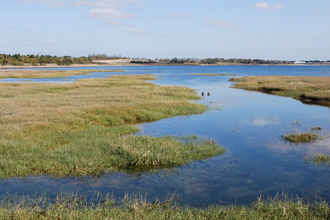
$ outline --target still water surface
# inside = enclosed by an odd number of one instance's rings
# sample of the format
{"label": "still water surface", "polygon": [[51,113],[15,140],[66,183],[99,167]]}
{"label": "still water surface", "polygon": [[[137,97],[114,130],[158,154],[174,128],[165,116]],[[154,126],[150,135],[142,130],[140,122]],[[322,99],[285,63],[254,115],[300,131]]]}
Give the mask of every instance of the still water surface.
{"label": "still water surface", "polygon": [[[160,197],[175,193],[179,197],[182,204],[201,205],[234,203],[239,204],[250,204],[261,193],[265,196],[286,192],[313,200],[324,199],[330,201],[330,167],[313,165],[304,161],[304,157],[322,152],[330,155],[330,117],[330,108],[303,104],[299,101],[289,98],[281,97],[231,88],[232,83],[227,80],[232,76],[211,76],[189,75],[193,73],[237,74],[235,76],[266,75],[323,76],[330,76],[330,66],[179,66],[173,67],[165,66],[163,67],[99,67],[99,69],[121,69],[126,71],[122,73],[97,72],[87,75],[66,77],[58,79],[30,79],[37,82],[53,82],[66,83],[82,78],[106,77],[110,75],[127,74],[154,74],[158,79],[151,82],[161,85],[181,85],[195,89],[198,94],[210,92],[210,96],[205,96],[197,102],[209,106],[209,110],[202,114],[169,118],[150,123],[136,125],[142,130],[135,135],[150,135],[154,136],[173,135],[197,135],[213,139],[219,144],[226,148],[226,152],[222,155],[201,161],[195,161],[182,167],[161,169],[153,173],[131,173],[127,172],[109,173],[97,178],[89,177],[75,178],[69,177],[60,179],[43,176],[33,176],[25,178],[14,178],[0,181],[0,195],[46,193],[52,197],[61,192],[79,192],[84,195],[91,196],[97,191],[105,195],[112,191],[115,196],[123,197],[125,193],[147,193],[149,198]],[[318,133],[326,138],[315,143],[303,144],[291,144],[281,140],[281,135],[293,131],[302,132],[307,131],[313,126],[318,126],[323,129]],[[25,79],[5,79],[0,82],[24,81]]]}

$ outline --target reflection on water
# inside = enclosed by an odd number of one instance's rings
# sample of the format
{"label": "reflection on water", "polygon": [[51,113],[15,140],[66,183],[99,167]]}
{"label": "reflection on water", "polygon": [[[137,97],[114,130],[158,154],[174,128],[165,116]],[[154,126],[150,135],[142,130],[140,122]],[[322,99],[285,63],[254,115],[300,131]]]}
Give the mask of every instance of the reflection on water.
{"label": "reflection on water", "polygon": [[[116,196],[122,197],[126,193],[147,193],[150,199],[157,195],[161,197],[176,192],[183,204],[204,205],[218,203],[229,203],[244,204],[252,202],[258,194],[271,195],[284,191],[314,200],[321,198],[330,200],[330,168],[325,166],[318,166],[305,162],[304,157],[322,152],[330,155],[330,113],[329,108],[304,104],[294,99],[269,95],[230,88],[229,76],[211,76],[189,75],[191,73],[220,73],[237,74],[238,76],[270,74],[275,75],[325,75],[330,76],[330,67],[291,67],[270,66],[266,67],[121,67],[126,73],[97,73],[81,76],[74,76],[70,79],[94,77],[104,77],[115,74],[140,74],[151,73],[156,75],[159,79],[152,82],[162,85],[183,85],[196,89],[198,94],[210,92],[210,96],[204,96],[198,102],[209,106],[209,110],[203,114],[186,116],[180,116],[161,120],[151,123],[136,125],[142,130],[135,135],[151,135],[155,136],[170,135],[197,135],[211,138],[227,149],[225,154],[202,161],[195,161],[182,167],[161,169],[156,172],[128,172],[106,173],[98,178],[94,177],[74,178],[69,177],[59,179],[42,176],[34,176],[22,179],[16,178],[0,181],[0,194],[5,195],[9,193],[46,193],[53,197],[60,192],[72,192],[79,191],[84,194],[93,196],[95,191],[104,194],[111,192]],[[282,140],[281,135],[292,131],[301,132],[307,131],[313,126],[318,126],[323,129],[317,133],[326,138],[317,142],[305,144],[292,144]],[[68,79],[63,79],[53,79],[54,83]],[[48,78],[44,81],[53,81]]]}

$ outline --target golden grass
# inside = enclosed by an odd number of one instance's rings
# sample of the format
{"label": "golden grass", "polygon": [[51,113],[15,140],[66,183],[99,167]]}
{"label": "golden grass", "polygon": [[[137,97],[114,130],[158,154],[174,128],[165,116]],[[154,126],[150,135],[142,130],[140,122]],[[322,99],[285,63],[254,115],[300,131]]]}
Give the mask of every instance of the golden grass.
{"label": "golden grass", "polygon": [[101,70],[84,70],[80,69],[74,70],[50,70],[52,69],[46,70],[34,70],[28,69],[30,70],[0,70],[0,78],[51,78],[64,77],[72,75],[79,75],[88,74],[92,72],[123,72],[123,70],[105,70],[107,69]]}
{"label": "golden grass", "polygon": [[74,175],[91,175],[106,171],[116,170],[129,166],[178,166],[195,159],[203,159],[215,155],[223,153],[223,149],[218,147],[215,143],[205,140],[198,141],[198,145],[190,141],[182,141],[166,137],[161,138],[122,136],[134,133],[138,130],[133,124],[139,122],[147,122],[177,115],[196,114],[205,111],[207,107],[187,101],[199,98],[192,89],[175,86],[158,86],[146,81],[154,79],[150,74],[140,76],[115,76],[105,79],[88,79],[66,84],[9,83],[0,83],[0,137],[0,177],[24,176],[29,174]]}
{"label": "golden grass", "polygon": [[229,80],[235,83],[233,87],[238,88],[255,91],[258,91],[271,94],[290,97],[300,100],[303,102],[323,105],[330,106],[330,77],[298,76],[252,76],[248,77],[241,77],[239,78],[235,77]]}

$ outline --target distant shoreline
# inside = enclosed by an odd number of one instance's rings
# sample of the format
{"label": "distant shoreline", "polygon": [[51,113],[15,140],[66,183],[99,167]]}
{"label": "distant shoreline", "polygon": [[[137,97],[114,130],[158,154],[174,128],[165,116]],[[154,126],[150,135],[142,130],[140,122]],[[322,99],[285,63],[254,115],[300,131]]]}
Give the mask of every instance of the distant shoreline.
{"label": "distant shoreline", "polygon": [[120,62],[116,62],[116,60],[108,60],[111,62],[106,62],[104,61],[92,64],[83,64],[61,65],[54,64],[38,65],[27,65],[21,66],[17,65],[8,65],[0,66],[0,69],[21,69],[28,68],[26,69],[33,68],[65,68],[94,67],[111,66],[116,67],[116,66],[120,67],[127,66],[329,66],[330,64],[252,64],[232,63],[226,62],[222,63],[212,64],[188,63],[182,63],[178,64],[172,63],[164,63],[160,62],[156,63],[142,63]]}

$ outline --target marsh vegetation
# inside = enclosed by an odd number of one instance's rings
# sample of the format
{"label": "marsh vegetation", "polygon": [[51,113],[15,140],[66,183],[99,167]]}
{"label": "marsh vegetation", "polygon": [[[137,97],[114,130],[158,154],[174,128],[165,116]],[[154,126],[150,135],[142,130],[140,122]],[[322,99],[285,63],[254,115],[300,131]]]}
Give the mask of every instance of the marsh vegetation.
{"label": "marsh vegetation", "polygon": [[212,219],[216,220],[221,219],[278,219],[282,220],[293,219],[329,219],[329,205],[324,202],[319,202],[312,204],[298,197],[288,196],[287,194],[277,195],[274,197],[263,198],[260,195],[253,204],[249,206],[239,206],[235,205],[227,206],[215,205],[202,208],[187,207],[177,204],[173,195],[166,199],[162,200],[156,198],[153,202],[149,202],[146,195],[126,195],[121,199],[117,199],[110,195],[103,197],[97,194],[94,199],[88,200],[84,197],[77,194],[65,196],[60,195],[50,204],[48,197],[35,197],[31,196],[18,198],[10,197],[3,199],[0,205],[0,216],[4,219],[82,219],[90,220],[97,219],[167,219]]}
{"label": "marsh vegetation", "polygon": [[303,102],[323,105],[330,106],[330,77],[310,76],[249,76],[247,77],[234,77],[229,80],[233,82],[237,82],[232,87],[242,89],[262,92],[277,95],[295,98]]}
{"label": "marsh vegetation", "polygon": [[26,70],[0,70],[0,79],[3,78],[54,78],[70,76],[75,75],[80,75],[89,74],[92,72],[123,72],[123,70],[108,70],[104,69],[104,70],[100,69],[94,70],[84,70],[80,69],[72,70],[51,70],[53,69],[45,70],[38,70],[32,69],[28,70],[24,69]]}
{"label": "marsh vegetation", "polygon": [[295,133],[297,132],[292,132],[289,134],[282,135],[282,138],[287,141],[294,143],[301,143],[299,142],[305,143],[309,143],[321,138],[315,133],[307,132]]}
{"label": "marsh vegetation", "polygon": [[[0,106],[1,137],[1,164],[10,173],[6,176],[28,176],[23,178],[5,178],[0,182],[2,198],[0,202],[0,217],[7,219],[137,219],[255,219],[327,219],[329,211],[328,203],[314,201],[329,201],[328,169],[304,164],[301,155],[312,155],[318,152],[328,152],[326,146],[327,140],[294,146],[286,144],[279,137],[294,126],[296,131],[316,132],[322,127],[322,136],[327,132],[329,116],[327,108],[305,105],[289,99],[230,89],[227,77],[209,77],[191,76],[186,73],[210,73],[265,74],[274,73],[289,74],[297,67],[205,67],[184,68],[162,67],[163,72],[158,75],[159,67],[124,68],[128,74],[143,74],[148,71],[160,77],[156,83],[166,85],[173,84],[185,85],[201,91],[211,91],[213,95],[199,101],[209,105],[211,110],[201,114],[207,108],[186,101],[199,98],[193,91],[182,87],[157,86],[145,81],[153,78],[149,75],[135,76],[117,76],[106,79],[90,79],[62,85],[57,84],[15,83],[1,85],[0,101],[5,104]],[[225,155],[206,160],[187,162],[206,156],[197,151],[203,145],[222,151],[215,143],[224,143],[229,150]],[[175,165],[164,165],[170,149],[175,149],[175,160],[170,159],[172,164],[190,163],[184,166],[167,168]],[[116,198],[110,195],[91,201],[92,194],[100,192],[104,195],[112,191]],[[142,128],[136,135],[180,135],[157,138],[146,136],[136,137],[131,134]],[[201,134],[212,138],[216,142],[195,136],[181,137],[181,135]],[[298,195],[290,197],[275,195],[281,190]],[[163,199],[175,192],[178,197],[179,204],[171,198]],[[63,196],[59,192],[70,193],[77,190],[79,194]],[[186,117],[170,117],[174,115],[193,114],[197,115]],[[187,157],[186,150],[197,153],[191,158]],[[148,194],[148,198],[133,195],[140,192]],[[109,73],[98,73],[92,77],[104,77]],[[266,196],[254,200],[259,191]],[[212,111],[214,106],[221,106],[222,111]],[[170,118],[149,123],[143,123],[166,117]],[[21,200],[22,193],[31,195]],[[61,179],[51,175],[67,176]],[[153,150],[157,147],[164,155]],[[176,145],[184,150],[180,153]],[[125,192],[130,194],[121,199]],[[176,108],[181,105],[188,108]],[[154,199],[158,195],[161,200]]]}
{"label": "marsh vegetation", "polygon": [[305,159],[307,162],[311,162],[315,164],[319,165],[323,164],[330,165],[330,156],[326,155],[322,153],[319,153],[313,156],[309,156],[311,157],[306,156]]}
{"label": "marsh vegetation", "polygon": [[165,137],[158,138],[145,136],[128,136],[138,131],[138,128],[132,125],[141,122],[148,122],[177,115],[197,114],[207,110],[205,106],[187,101],[199,98],[192,89],[175,86],[157,86],[145,80],[155,79],[150,75],[133,76],[115,76],[105,79],[94,79],[80,80],[74,83],[66,84],[7,83],[0,83],[0,127],[0,178],[8,177],[46,174],[51,175],[64,176],[69,175],[73,176],[92,175],[121,169],[125,167],[153,167],[178,166],[196,159],[203,159],[223,153],[224,150],[213,141],[193,137],[187,138]]}

